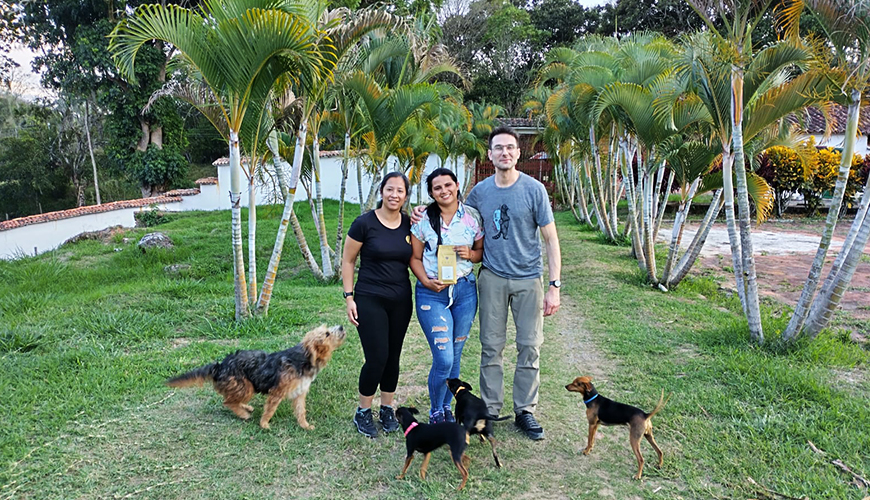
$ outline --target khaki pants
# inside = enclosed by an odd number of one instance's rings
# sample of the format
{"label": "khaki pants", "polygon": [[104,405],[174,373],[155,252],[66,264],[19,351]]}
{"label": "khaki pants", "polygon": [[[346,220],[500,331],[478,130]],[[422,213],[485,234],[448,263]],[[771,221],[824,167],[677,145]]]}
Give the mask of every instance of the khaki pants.
{"label": "khaki pants", "polygon": [[540,384],[539,356],[543,338],[543,299],[544,295],[542,278],[516,280],[503,278],[484,268],[480,272],[478,283],[481,352],[480,381],[481,396],[491,414],[498,415],[504,404],[504,375],[503,358],[506,341],[507,315],[510,308],[516,327],[516,344],[518,352],[513,384],[513,410],[518,414],[525,410],[534,413],[537,403]]}

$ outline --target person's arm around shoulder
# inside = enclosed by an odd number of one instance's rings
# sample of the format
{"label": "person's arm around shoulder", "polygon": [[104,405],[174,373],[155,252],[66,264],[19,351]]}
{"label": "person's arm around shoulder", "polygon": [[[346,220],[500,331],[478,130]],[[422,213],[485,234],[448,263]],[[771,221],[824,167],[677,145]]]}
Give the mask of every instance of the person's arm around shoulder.
{"label": "person's arm around shoulder", "polygon": [[354,274],[356,261],[362,247],[362,243],[353,239],[348,235],[345,241],[342,258],[341,276],[346,303],[346,307],[348,319],[353,325],[358,326],[358,316],[357,307],[353,296],[354,284]]}
{"label": "person's arm around shoulder", "polygon": [[[548,272],[550,283],[555,281],[560,283],[561,263],[561,254],[559,241],[555,223],[552,222],[540,228],[546,249],[548,264]],[[548,287],[544,297],[543,312],[543,316],[549,316],[554,314],[559,310],[560,304],[560,288],[551,284]]]}

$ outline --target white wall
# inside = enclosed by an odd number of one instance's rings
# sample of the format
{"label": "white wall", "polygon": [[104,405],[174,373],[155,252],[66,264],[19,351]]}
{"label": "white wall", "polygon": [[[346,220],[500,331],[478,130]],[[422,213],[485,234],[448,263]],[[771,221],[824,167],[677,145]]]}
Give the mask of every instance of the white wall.
{"label": "white wall", "polygon": [[[845,138],[845,134],[832,135],[828,140],[823,140],[823,136],[813,136],[817,146],[824,147],[843,148]],[[858,135],[854,153],[866,156],[870,151],[868,148],[868,135]],[[810,137],[808,136],[804,136],[804,140]]]}
{"label": "white wall", "polygon": [[[321,186],[323,198],[336,200],[340,198],[342,157],[321,158]],[[218,198],[212,209],[229,209],[229,165],[217,166],[218,185],[204,185],[200,187],[204,194],[207,188],[214,188]],[[273,181],[274,175],[261,175],[261,180],[257,186],[257,205],[279,203],[278,198],[274,194],[277,189],[276,181]],[[352,203],[360,203],[357,177],[357,163],[351,158],[346,186],[345,201]],[[464,185],[464,169],[461,159],[456,166],[452,162],[446,166],[457,174],[460,186]],[[362,181],[362,195],[364,199],[368,196],[373,176],[363,172]],[[435,156],[429,156],[423,178],[430,172],[440,166],[440,160]],[[295,200],[300,201],[308,200],[308,196],[300,181],[297,190]],[[244,183],[241,202],[242,206],[248,206],[249,195],[247,183]],[[169,210],[210,210],[209,208],[189,208],[184,204],[180,206],[172,206]],[[416,190],[418,186],[412,186],[411,198],[412,202],[416,202],[417,198]],[[424,179],[423,194],[422,199],[424,203],[428,201]],[[391,170],[396,168],[396,161],[391,159],[389,165]],[[274,167],[270,164],[266,169],[271,171]]]}
{"label": "white wall", "polygon": [[0,259],[8,260],[24,255],[34,255],[57,248],[68,239],[85,232],[102,230],[112,226],[120,225],[124,227],[133,227],[135,223],[133,214],[138,211],[149,207],[140,208],[125,208],[112,211],[28,225],[0,232]]}
{"label": "white wall", "polygon": [[[134,212],[151,209],[148,205],[134,208],[120,208],[115,210],[32,224],[16,228],[0,231],[0,259],[8,260],[24,255],[33,255],[54,249],[69,239],[84,232],[97,231],[113,226],[135,227]],[[182,196],[180,202],[160,203],[158,209],[169,211],[212,210],[226,210],[230,209],[229,196],[229,166],[217,166],[217,184],[204,184],[199,186],[200,194]],[[339,199],[341,180],[341,158],[321,158],[322,196],[328,199]],[[352,160],[347,179],[345,200],[352,203],[359,203],[356,163]],[[277,204],[272,181],[267,176],[257,187],[257,204]],[[440,165],[440,159],[430,155],[423,177]],[[457,175],[460,185],[464,185],[464,170],[460,161],[458,165],[448,165]],[[363,198],[367,197],[372,179],[370,175],[363,173]],[[296,200],[303,201],[307,199],[307,193],[300,183],[297,190]],[[247,183],[241,199],[243,206],[248,206]],[[411,203],[417,203],[417,186],[412,186]],[[424,181],[422,200],[426,204],[429,200]],[[391,159],[391,168],[396,162]]]}

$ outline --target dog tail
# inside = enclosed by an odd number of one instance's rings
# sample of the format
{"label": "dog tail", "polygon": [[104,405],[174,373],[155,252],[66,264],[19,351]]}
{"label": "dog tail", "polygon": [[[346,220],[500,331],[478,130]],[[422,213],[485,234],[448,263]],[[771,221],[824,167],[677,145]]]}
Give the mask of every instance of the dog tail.
{"label": "dog tail", "polygon": [[664,393],[663,388],[660,399],[653,411],[646,415],[646,420],[650,419],[663,408],[670,398],[673,393],[669,393],[667,399],[664,398]]}
{"label": "dog tail", "polygon": [[201,386],[207,381],[213,381],[213,370],[216,365],[217,364],[213,363],[195,369],[167,380],[166,385],[173,387],[179,388],[195,386]]}

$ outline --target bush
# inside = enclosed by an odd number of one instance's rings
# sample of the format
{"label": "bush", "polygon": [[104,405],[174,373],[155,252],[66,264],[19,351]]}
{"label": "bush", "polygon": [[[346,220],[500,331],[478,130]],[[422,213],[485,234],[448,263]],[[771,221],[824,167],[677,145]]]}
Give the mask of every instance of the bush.
{"label": "bush", "polygon": [[172,221],[172,217],[164,212],[159,210],[156,204],[154,204],[149,207],[151,209],[144,211],[136,212],[134,216],[137,226],[142,227],[152,227]]}

